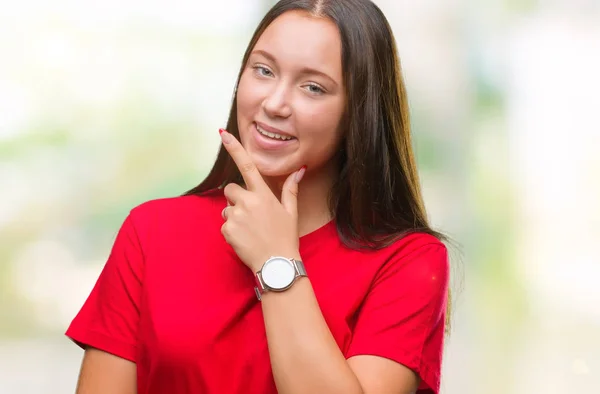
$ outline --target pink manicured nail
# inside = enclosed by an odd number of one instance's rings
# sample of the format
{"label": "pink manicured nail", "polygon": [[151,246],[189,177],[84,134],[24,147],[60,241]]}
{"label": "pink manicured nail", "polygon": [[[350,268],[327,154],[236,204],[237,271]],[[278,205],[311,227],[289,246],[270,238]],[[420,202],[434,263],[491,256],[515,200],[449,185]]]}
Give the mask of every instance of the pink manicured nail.
{"label": "pink manicured nail", "polygon": [[229,144],[231,141],[232,143],[233,136],[225,130],[223,129],[219,129],[220,134],[222,141],[225,144]]}
{"label": "pink manicured nail", "polygon": [[305,173],[307,167],[305,164],[304,166],[302,166],[300,170],[299,169],[296,175],[295,178],[296,183],[299,183],[303,177]]}

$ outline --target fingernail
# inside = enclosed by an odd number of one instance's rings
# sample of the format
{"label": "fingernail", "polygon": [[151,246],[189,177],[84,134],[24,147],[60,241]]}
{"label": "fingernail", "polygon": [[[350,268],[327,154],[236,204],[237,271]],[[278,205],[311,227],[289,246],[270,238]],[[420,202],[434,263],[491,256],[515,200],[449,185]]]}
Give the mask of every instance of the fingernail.
{"label": "fingernail", "polygon": [[219,129],[219,132],[223,143],[225,144],[229,144],[232,140],[232,135],[223,129]]}
{"label": "fingernail", "polygon": [[307,166],[305,165],[303,166],[302,166],[300,170],[296,173],[295,179],[296,183],[299,183],[303,177],[305,173]]}

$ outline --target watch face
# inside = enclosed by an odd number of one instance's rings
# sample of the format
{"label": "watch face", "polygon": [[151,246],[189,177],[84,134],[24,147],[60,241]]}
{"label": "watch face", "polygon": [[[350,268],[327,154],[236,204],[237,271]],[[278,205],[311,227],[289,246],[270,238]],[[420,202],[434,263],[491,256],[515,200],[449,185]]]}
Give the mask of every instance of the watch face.
{"label": "watch face", "polygon": [[283,289],[289,286],[293,282],[296,273],[293,264],[288,259],[280,257],[274,257],[266,261],[261,272],[263,282],[269,287],[276,290],[279,289]]}

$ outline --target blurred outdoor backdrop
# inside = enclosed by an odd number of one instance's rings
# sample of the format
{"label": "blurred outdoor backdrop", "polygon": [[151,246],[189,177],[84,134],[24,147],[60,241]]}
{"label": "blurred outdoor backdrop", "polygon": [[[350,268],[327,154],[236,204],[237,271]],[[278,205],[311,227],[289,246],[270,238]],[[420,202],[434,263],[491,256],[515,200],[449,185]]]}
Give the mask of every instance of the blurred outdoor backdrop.
{"label": "blurred outdoor backdrop", "polygon": [[[456,298],[453,332],[448,341],[442,387],[444,394],[507,394],[600,393],[600,0],[377,0],[395,30],[409,92],[416,150],[431,221],[463,246],[454,258]],[[94,284],[121,222],[132,207],[147,200],[181,194],[204,178],[219,148],[218,128],[224,126],[242,53],[257,22],[274,1],[258,0],[53,0],[1,1],[0,14],[0,394],[73,392],[82,352],[62,334]]]}

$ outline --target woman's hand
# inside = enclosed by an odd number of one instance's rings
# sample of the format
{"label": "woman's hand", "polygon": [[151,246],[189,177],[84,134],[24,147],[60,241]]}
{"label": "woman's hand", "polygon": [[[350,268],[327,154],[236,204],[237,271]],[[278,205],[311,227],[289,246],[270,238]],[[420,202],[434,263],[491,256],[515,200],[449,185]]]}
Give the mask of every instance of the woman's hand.
{"label": "woman's hand", "polygon": [[298,185],[305,171],[305,167],[291,174],[286,180],[282,188],[281,203],[276,197],[264,180],[241,143],[232,135],[224,130],[220,130],[222,140],[225,148],[230,154],[243,177],[247,190],[236,184],[229,184],[223,189],[229,205],[223,210],[222,215],[225,221],[221,229],[226,241],[231,245],[241,260],[254,272],[260,270],[264,262],[272,256],[280,256],[290,258],[299,258],[299,242],[297,205]]}

